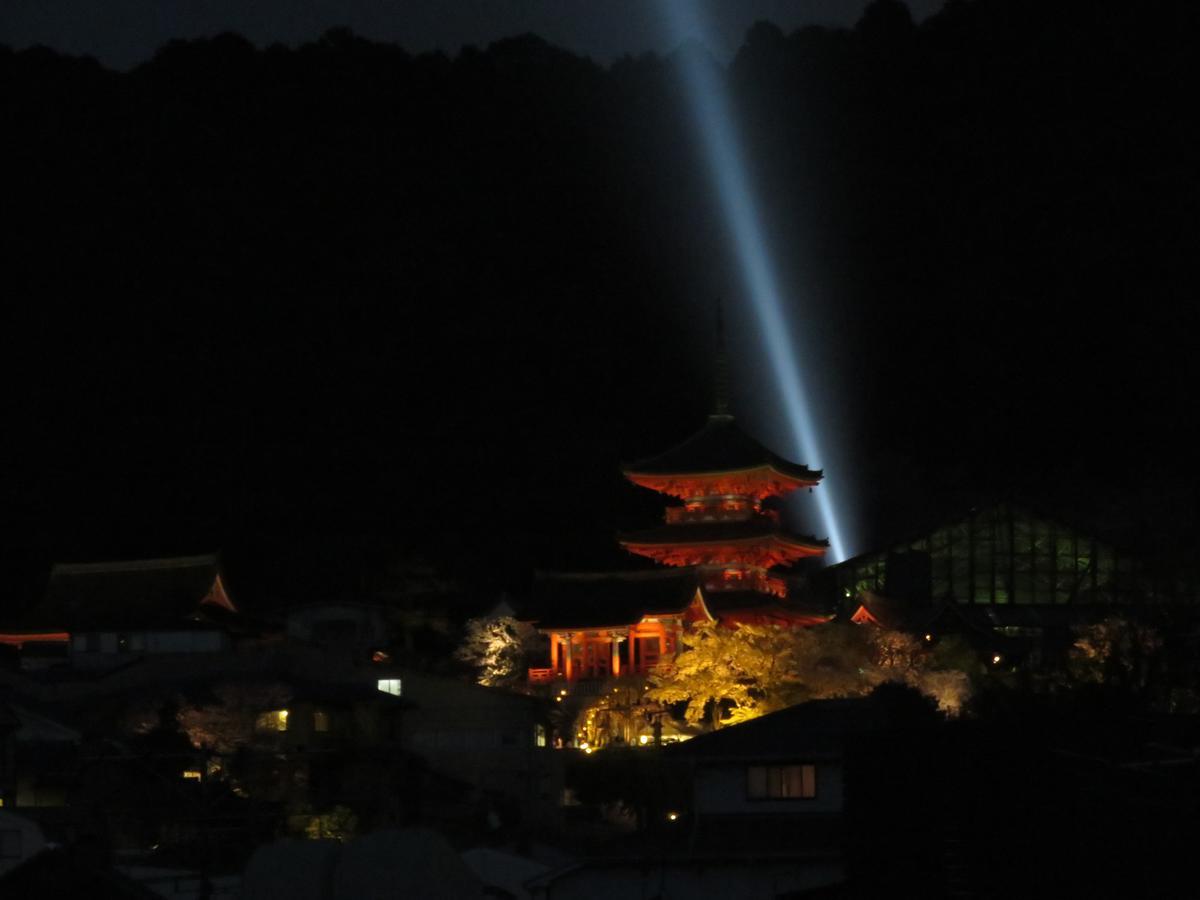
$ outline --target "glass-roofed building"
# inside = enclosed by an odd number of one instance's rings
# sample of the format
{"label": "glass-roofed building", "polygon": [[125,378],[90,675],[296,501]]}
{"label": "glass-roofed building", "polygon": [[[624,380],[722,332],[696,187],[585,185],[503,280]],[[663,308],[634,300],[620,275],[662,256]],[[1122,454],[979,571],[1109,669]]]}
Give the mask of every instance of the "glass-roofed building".
{"label": "glass-roofed building", "polygon": [[813,588],[853,615],[864,598],[885,597],[911,607],[940,608],[948,604],[985,611],[992,622],[1071,620],[1085,607],[1138,607],[1196,602],[1196,584],[1176,574],[1152,571],[1133,556],[1091,535],[1008,502],[975,510],[916,538],[846,560],[825,570],[814,581]]}

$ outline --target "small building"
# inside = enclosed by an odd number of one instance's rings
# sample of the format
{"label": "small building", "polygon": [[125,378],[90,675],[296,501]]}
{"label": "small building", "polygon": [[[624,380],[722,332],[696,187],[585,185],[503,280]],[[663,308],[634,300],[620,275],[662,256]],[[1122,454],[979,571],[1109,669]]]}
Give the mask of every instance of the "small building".
{"label": "small building", "polygon": [[1155,570],[1135,555],[1085,530],[1013,502],[980,507],[910,538],[858,555],[812,575],[807,590],[812,602],[836,605],[841,617],[857,623],[907,631],[931,641],[946,633],[959,633],[997,660],[1054,658],[1070,645],[1070,629],[1114,616],[1144,616],[1200,608],[1200,588],[1188,572]]}
{"label": "small building", "polygon": [[53,808],[65,806],[77,767],[81,733],[73,728],[27,707],[10,702],[0,703],[0,808]]}
{"label": "small building", "polygon": [[670,757],[689,764],[692,772],[692,815],[710,826],[732,824],[742,830],[761,820],[777,825],[784,820],[814,824],[810,831],[834,833],[845,810],[845,764],[849,742],[884,726],[885,720],[875,702],[866,698],[811,701],[694,738],[667,750]]}
{"label": "small building", "polygon": [[142,656],[221,653],[230,649],[230,628],[239,613],[226,591],[216,555],[110,562],[53,565],[43,598],[19,621],[0,631],[0,642],[21,649],[23,668],[30,668],[35,660],[44,660],[46,646],[60,647],[64,655],[58,659],[79,668],[111,668]]}

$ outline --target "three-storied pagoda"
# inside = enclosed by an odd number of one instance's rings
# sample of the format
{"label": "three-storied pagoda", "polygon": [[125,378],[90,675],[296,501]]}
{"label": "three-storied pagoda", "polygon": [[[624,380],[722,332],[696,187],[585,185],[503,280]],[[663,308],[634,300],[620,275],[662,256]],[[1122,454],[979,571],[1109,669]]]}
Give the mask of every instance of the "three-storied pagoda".
{"label": "three-storied pagoda", "polygon": [[625,466],[622,472],[633,483],[678,499],[681,504],[668,506],[662,526],[618,536],[624,549],[666,565],[672,570],[539,576],[535,587],[538,630],[550,638],[550,667],[530,669],[530,681],[543,682],[647,673],[674,656],[682,628],[704,619],[731,626],[748,623],[806,626],[828,621],[829,613],[805,608],[789,599],[786,582],[770,570],[825,553],[827,542],[792,534],[783,528],[777,511],[764,506],[764,502],[819,483],[823,473],[781,458],[740,429],[718,390],[717,410],[697,433],[663,454]]}

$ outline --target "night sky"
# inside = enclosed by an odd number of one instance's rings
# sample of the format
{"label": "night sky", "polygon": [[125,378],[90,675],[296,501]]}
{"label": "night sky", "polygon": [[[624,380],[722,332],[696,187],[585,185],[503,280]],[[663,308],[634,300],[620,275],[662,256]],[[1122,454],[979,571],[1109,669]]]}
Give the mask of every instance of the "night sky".
{"label": "night sky", "polygon": [[[735,412],[773,447],[788,440],[674,64],[650,23],[599,15],[587,4],[465,4],[450,23],[429,4],[396,5],[312,3],[285,17],[258,3],[252,21],[230,4],[4,3],[0,17],[0,166],[9,176],[5,199],[5,463],[0,490],[10,533],[3,552],[16,599],[48,561],[224,550],[243,565],[345,573],[357,560],[428,560],[488,593],[520,589],[533,569],[619,564],[612,531],[653,522],[660,500],[621,482],[619,464],[663,449],[699,426],[712,404],[713,305],[721,295],[729,312]],[[1195,558],[1197,487],[1190,424],[1195,412],[1198,185],[1194,99],[1196,8],[1166,3],[1153,20],[1118,2],[976,1],[948,7],[817,3],[716,4],[730,90],[830,459],[816,461],[839,486],[854,551],[998,495],[1097,524],[1140,550]],[[245,33],[174,44],[151,56],[168,38],[211,35],[229,25]],[[811,505],[802,504],[800,529],[820,533]]]}

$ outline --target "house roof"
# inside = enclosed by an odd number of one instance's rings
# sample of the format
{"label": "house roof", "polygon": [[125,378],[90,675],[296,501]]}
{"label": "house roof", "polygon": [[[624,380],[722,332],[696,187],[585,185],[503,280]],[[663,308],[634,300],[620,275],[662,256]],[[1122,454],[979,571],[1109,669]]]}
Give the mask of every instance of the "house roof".
{"label": "house roof", "polygon": [[674,756],[707,762],[735,762],[832,758],[840,755],[848,738],[880,730],[888,724],[885,711],[870,698],[810,701],[736,725],[732,725],[668,748],[666,752]]}
{"label": "house roof", "polygon": [[816,483],[822,476],[821,472],[789,461],[772,452],[742,430],[732,415],[716,414],[710,416],[701,429],[677,445],[658,455],[631,463],[622,468],[627,475],[643,474],[649,475],[696,474],[720,473],[770,467],[783,475],[802,481]]}
{"label": "house roof", "polygon": [[52,569],[44,596],[19,625],[23,628],[80,631],[107,629],[172,628],[195,627],[199,613],[225,616],[238,612],[223,588],[217,555],[79,564],[56,564]]}
{"label": "house roof", "polygon": [[0,895],[7,897],[57,897],[84,896],[102,898],[129,898],[133,900],[155,900],[160,896],[102,861],[98,850],[89,845],[81,844],[70,847],[49,847],[28,858],[0,877]]}

